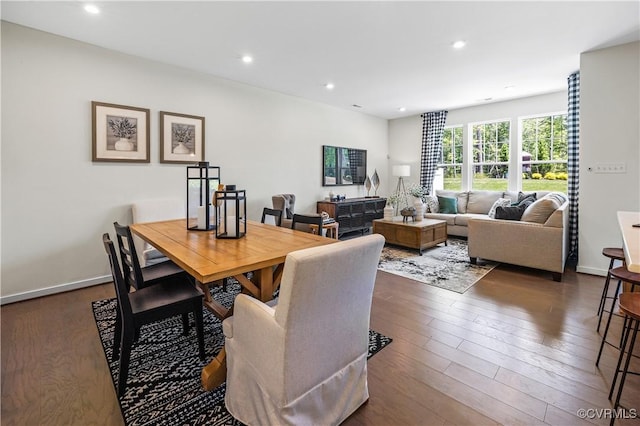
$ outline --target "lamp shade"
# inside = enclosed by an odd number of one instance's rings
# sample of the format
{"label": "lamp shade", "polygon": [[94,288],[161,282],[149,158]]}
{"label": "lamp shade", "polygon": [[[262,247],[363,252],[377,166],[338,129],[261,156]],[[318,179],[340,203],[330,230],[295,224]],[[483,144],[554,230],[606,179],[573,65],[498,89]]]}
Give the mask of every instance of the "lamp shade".
{"label": "lamp shade", "polygon": [[392,168],[392,175],[398,177],[409,177],[410,175],[410,165],[394,165]]}

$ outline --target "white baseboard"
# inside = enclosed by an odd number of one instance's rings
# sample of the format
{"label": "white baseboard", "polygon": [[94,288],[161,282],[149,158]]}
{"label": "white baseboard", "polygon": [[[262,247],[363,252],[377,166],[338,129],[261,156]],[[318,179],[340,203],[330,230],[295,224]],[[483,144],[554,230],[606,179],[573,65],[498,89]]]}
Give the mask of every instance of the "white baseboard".
{"label": "white baseboard", "polygon": [[607,275],[608,271],[609,270],[598,268],[589,267],[581,266],[577,266],[576,268],[576,272],[582,273],[599,276],[605,277]]}
{"label": "white baseboard", "polygon": [[12,295],[0,297],[0,305],[12,303],[45,296],[64,292],[92,286],[112,281],[113,279],[111,275],[107,275],[98,277],[54,286],[46,288],[29,291]]}

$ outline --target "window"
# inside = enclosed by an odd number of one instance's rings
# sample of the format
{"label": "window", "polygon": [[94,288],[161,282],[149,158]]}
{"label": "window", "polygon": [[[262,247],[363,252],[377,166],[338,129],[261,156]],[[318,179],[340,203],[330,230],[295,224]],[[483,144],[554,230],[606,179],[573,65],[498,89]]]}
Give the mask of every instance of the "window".
{"label": "window", "polygon": [[443,188],[447,190],[462,190],[462,184],[463,148],[463,126],[457,126],[455,127],[449,127],[444,129],[441,155],[438,165],[443,171]]}
{"label": "window", "polygon": [[566,124],[567,118],[566,114],[557,114],[527,118],[522,120],[522,174],[522,191],[533,191],[537,190],[567,192],[567,169],[568,149]]}
{"label": "window", "polygon": [[509,166],[510,121],[501,121],[499,122],[491,122],[479,123],[472,125],[472,151],[473,155],[472,162],[472,188],[479,190],[507,190]]}
{"label": "window", "polygon": [[[568,158],[567,127],[567,116],[565,112],[557,112],[510,118],[494,121],[487,121],[448,126],[444,130],[438,168],[434,181],[434,189],[441,189],[458,191],[473,189],[477,190],[518,191],[530,192],[535,191],[547,191],[567,193],[567,162]],[[512,141],[520,146],[514,146],[511,142],[511,131],[513,127],[517,137]],[[516,152],[521,152],[521,158],[511,154]]]}

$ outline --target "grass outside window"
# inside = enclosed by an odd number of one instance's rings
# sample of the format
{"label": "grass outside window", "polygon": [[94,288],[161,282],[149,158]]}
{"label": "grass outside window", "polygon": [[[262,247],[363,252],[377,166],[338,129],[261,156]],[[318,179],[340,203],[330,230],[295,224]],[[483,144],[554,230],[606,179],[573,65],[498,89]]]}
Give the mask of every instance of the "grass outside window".
{"label": "grass outside window", "polygon": [[[547,180],[541,179],[537,180],[531,179],[522,179],[522,192],[545,191],[567,193],[567,181],[563,180]],[[474,178],[474,190],[484,190],[503,191],[507,186],[507,179],[497,178]],[[459,191],[461,187],[461,178],[444,178],[444,190],[454,190]]]}

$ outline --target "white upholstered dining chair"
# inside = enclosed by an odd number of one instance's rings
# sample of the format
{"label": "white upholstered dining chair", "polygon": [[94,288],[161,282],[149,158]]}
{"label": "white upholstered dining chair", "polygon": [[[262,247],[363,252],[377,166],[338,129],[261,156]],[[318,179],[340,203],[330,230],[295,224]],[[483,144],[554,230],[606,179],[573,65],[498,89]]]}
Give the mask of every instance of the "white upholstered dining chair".
{"label": "white upholstered dining chair", "polygon": [[[150,222],[166,220],[186,218],[186,203],[180,199],[174,198],[164,198],[160,199],[150,199],[138,201],[132,204],[132,215],[133,223]],[[169,260],[155,248],[138,237],[134,235],[134,242],[139,261],[141,267],[147,266]]]}
{"label": "white upholstered dining chair", "polygon": [[243,294],[236,296],[233,316],[223,322],[227,360],[227,384],[225,400],[227,410],[244,424],[311,425],[338,425],[368,399],[367,372],[368,334],[371,302],[377,267],[384,241],[382,235],[374,234],[363,237],[290,253],[286,258],[278,302],[273,307]]}

